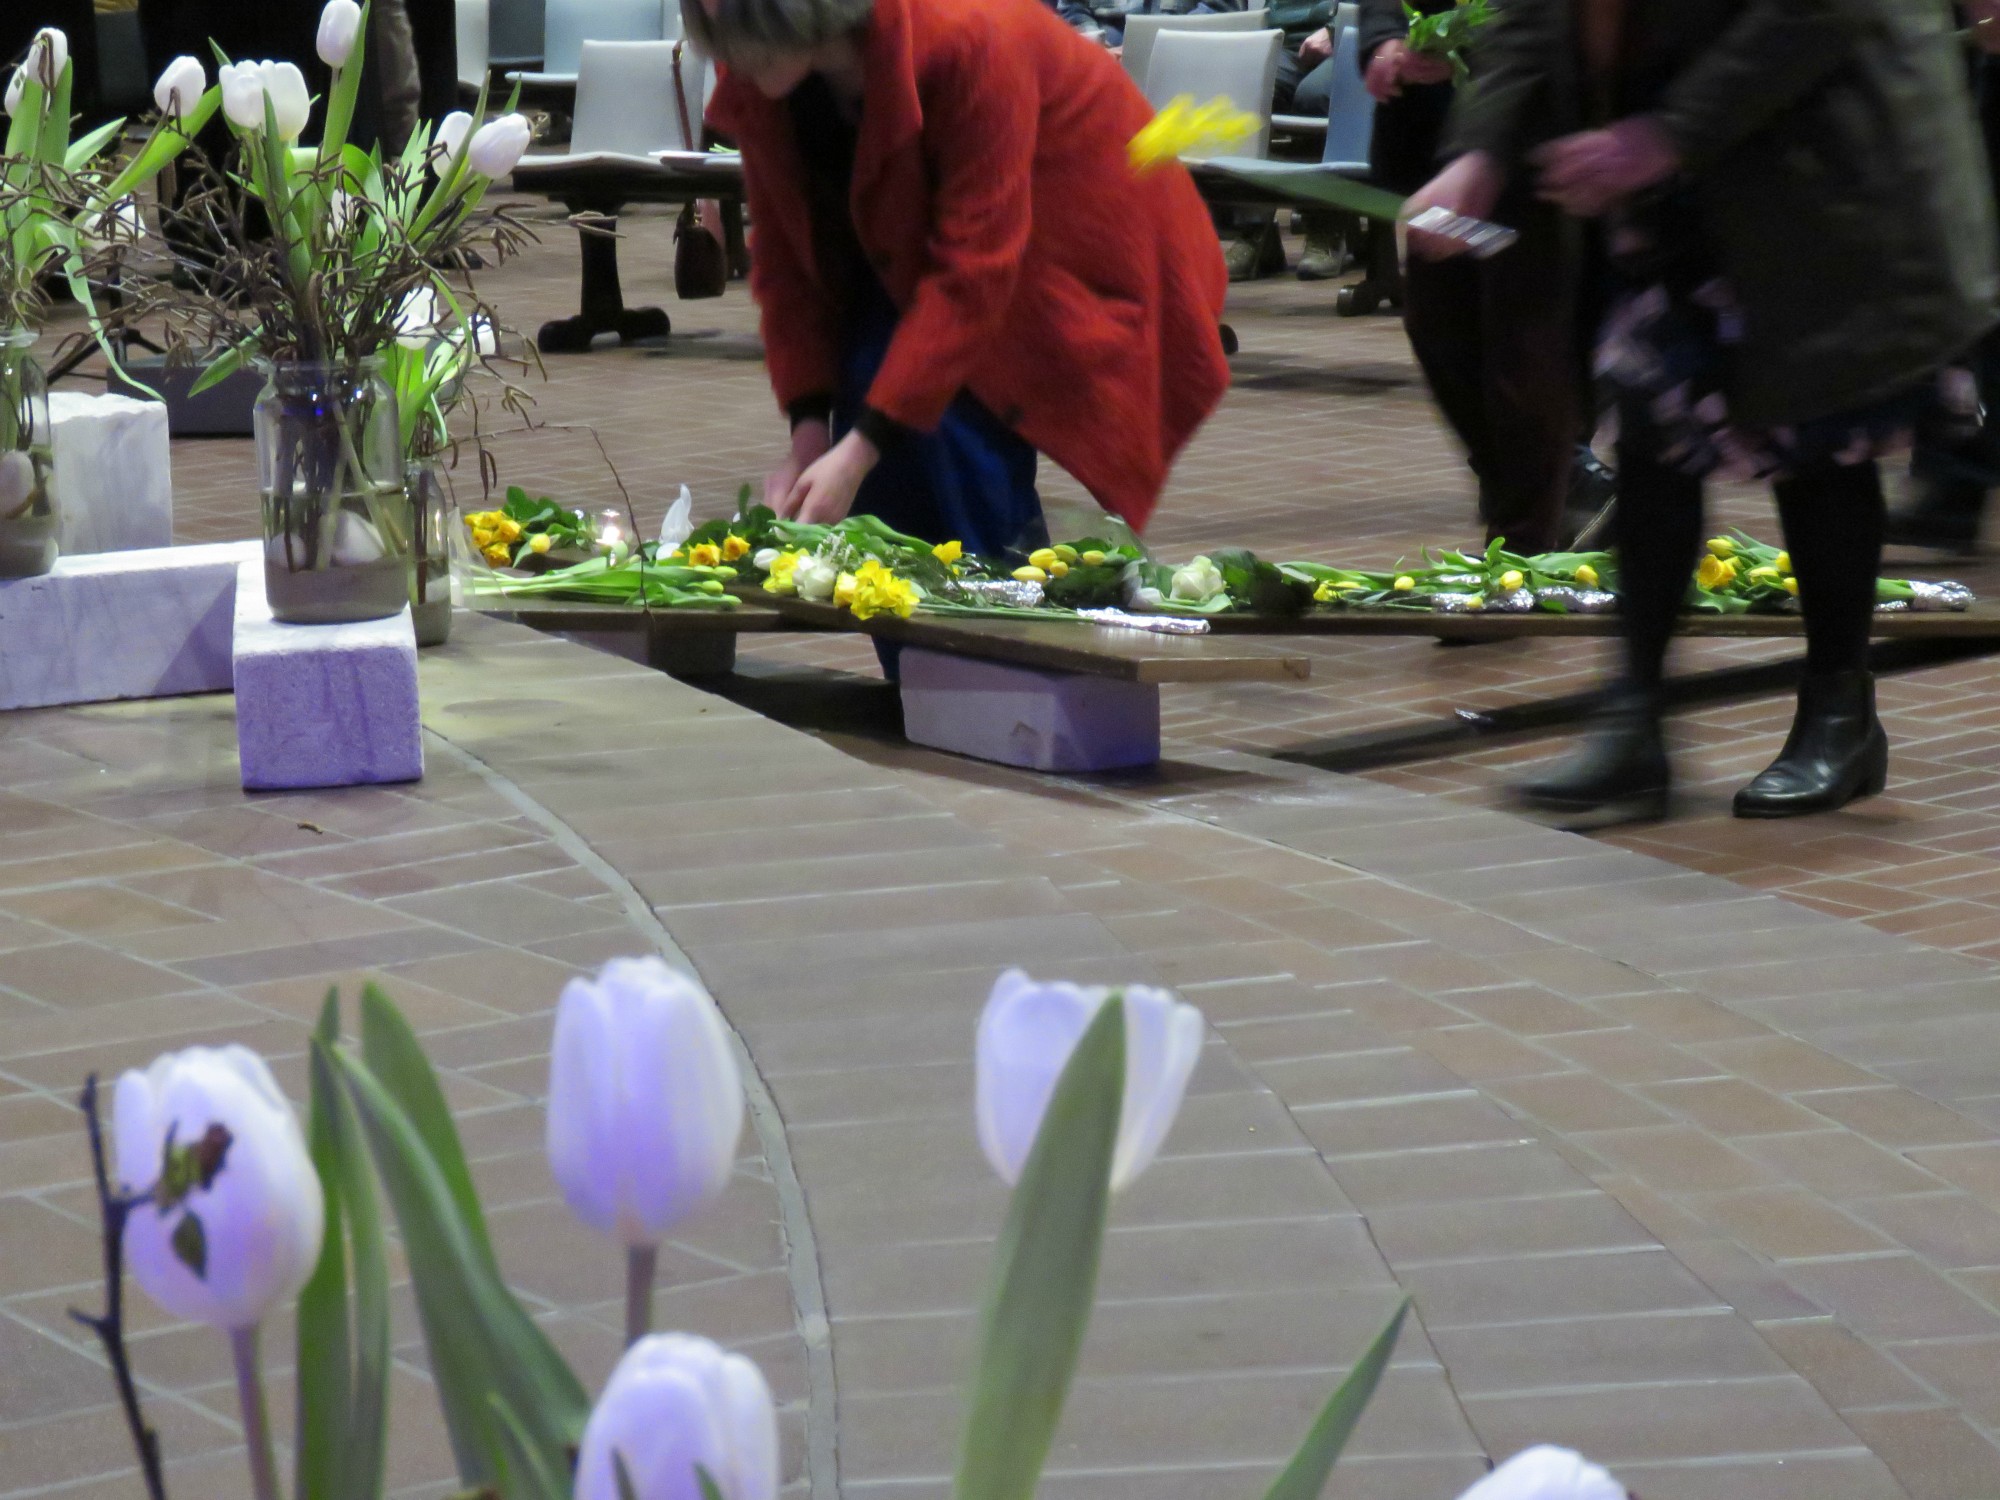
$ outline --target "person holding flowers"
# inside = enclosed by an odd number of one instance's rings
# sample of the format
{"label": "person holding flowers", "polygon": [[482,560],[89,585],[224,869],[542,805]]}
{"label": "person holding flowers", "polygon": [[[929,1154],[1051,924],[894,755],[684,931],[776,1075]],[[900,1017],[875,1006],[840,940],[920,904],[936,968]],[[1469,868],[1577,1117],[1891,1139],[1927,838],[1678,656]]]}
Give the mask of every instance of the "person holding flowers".
{"label": "person holding flowers", "polygon": [[[1739,817],[1778,817],[1831,809],[1884,788],[1889,756],[1866,663],[1885,519],[1877,458],[1928,409],[1939,372],[1996,321],[1993,216],[1947,0],[1510,0],[1480,51],[1480,77],[1456,114],[1452,164],[1409,201],[1412,215],[1433,207],[1484,217],[1510,181],[1530,180],[1541,198],[1577,218],[1603,219],[1615,289],[1597,360],[1621,400],[1617,537],[1626,652],[1624,680],[1582,756],[1521,790],[1528,805],[1561,814],[1661,815],[1667,806],[1669,770],[1660,730],[1662,667],[1701,538],[1704,480],[1726,472],[1771,480],[1805,618],[1807,654],[1796,719],[1780,758],[1735,796]],[[1439,254],[1450,247],[1415,233],[1413,252]]]}
{"label": "person holding flowers", "polygon": [[1228,381],[1219,328],[1226,274],[1206,209],[1182,168],[1135,172],[1125,153],[1153,113],[1115,61],[1035,0],[683,0],[686,35],[723,66],[709,118],[740,145],[756,238],[753,273],[773,389],[794,427],[790,451],[767,483],[766,499],[781,516],[828,524],[857,510],[921,538],[995,556],[1047,541],[1034,474],[1044,452],[1134,526],[1149,518],[1175,456],[1220,399]]}

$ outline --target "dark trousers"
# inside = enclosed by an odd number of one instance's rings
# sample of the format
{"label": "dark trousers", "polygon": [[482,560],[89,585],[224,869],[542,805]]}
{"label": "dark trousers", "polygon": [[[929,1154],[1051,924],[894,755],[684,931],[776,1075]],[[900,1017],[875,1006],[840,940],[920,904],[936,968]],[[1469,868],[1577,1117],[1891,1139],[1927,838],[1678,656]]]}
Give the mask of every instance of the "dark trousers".
{"label": "dark trousers", "polygon": [[1330,107],[1330,95],[1333,78],[1333,59],[1328,56],[1310,69],[1304,68],[1296,51],[1283,51],[1280,55],[1273,101],[1274,112],[1325,119]]}
{"label": "dark trousers", "polygon": [[1585,426],[1585,382],[1578,355],[1577,259],[1573,231],[1551,210],[1533,204],[1511,218],[1521,237],[1513,247],[1489,260],[1411,261],[1405,274],[1405,323],[1411,345],[1439,407],[1463,446],[1479,483],[1481,516],[1489,541],[1504,536],[1510,550],[1528,554],[1553,550],[1559,541],[1576,445]]}
{"label": "dark trousers", "polygon": [[[1798,582],[1807,640],[1807,671],[1820,674],[1860,669],[1865,665],[1883,544],[1884,506],[1878,466],[1873,461],[1844,467],[1822,459],[1773,484],[1785,544]],[[1656,434],[1641,407],[1629,401],[1621,405],[1615,526],[1628,678],[1644,691],[1658,689],[1664,662],[1702,545],[1704,522],[1704,480],[1669,468],[1658,459]]]}

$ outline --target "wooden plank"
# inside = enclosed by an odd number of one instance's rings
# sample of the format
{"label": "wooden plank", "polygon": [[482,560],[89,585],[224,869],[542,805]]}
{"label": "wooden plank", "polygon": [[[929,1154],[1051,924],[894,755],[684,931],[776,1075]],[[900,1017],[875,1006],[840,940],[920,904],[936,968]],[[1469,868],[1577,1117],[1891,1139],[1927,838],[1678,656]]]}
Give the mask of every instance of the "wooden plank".
{"label": "wooden plank", "polygon": [[638,632],[696,635],[796,631],[815,627],[789,622],[762,602],[742,602],[734,609],[683,609],[649,610],[626,605],[533,596],[515,599],[482,595],[477,602],[464,607],[545,631]]}
{"label": "wooden plank", "polygon": [[1252,680],[1295,681],[1309,677],[1310,659],[1272,646],[1260,646],[1210,635],[1169,635],[1146,631],[1110,629],[1075,620],[917,615],[908,620],[882,615],[861,623],[834,606],[790,598],[777,600],[777,609],[786,619],[824,628],[851,628],[881,639],[979,659],[1149,684]]}
{"label": "wooden plank", "polygon": [[[1493,612],[1433,613],[1426,610],[1318,610],[1290,618],[1237,614],[1210,617],[1216,633],[1227,636],[1412,635],[1483,641],[1523,638],[1595,638],[1620,634],[1618,614],[1560,615],[1540,611],[1517,613]],[[1981,600],[1965,611],[1900,611],[1873,615],[1872,634],[1879,639],[2000,640],[2000,601]],[[1709,638],[1803,638],[1803,619],[1794,615],[1745,614],[1739,615],[1686,614],[1676,627],[1683,636]]]}

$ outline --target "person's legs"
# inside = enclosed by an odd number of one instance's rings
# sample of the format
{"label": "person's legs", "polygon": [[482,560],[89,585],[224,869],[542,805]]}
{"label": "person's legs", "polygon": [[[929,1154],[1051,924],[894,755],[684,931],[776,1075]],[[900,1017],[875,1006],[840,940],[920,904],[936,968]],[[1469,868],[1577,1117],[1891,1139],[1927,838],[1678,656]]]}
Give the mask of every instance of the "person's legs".
{"label": "person's legs", "polygon": [[1464,257],[1435,262],[1412,257],[1404,271],[1404,325],[1413,352],[1441,414],[1467,452],[1468,463],[1479,481],[1483,498],[1487,479],[1482,464],[1496,444],[1488,423],[1485,383],[1480,268]]}
{"label": "person's legs", "polygon": [[[1302,281],[1331,280],[1346,271],[1351,259],[1339,235],[1339,216],[1330,212],[1309,210],[1304,215],[1306,244],[1296,271]],[[1328,115],[1334,72],[1333,58],[1323,60],[1298,80],[1288,102],[1280,112],[1323,120]]]}
{"label": "person's legs", "polygon": [[1518,796],[1529,807],[1568,816],[1596,815],[1619,820],[1665,816],[1671,775],[1661,730],[1662,686],[1666,656],[1700,542],[1703,505],[1703,481],[1667,467],[1658,457],[1653,434],[1641,411],[1629,408],[1622,414],[1616,516],[1621,617],[1626,666],[1580,751],[1549,774],[1520,786]]}
{"label": "person's legs", "polygon": [[1886,782],[1888,745],[1875,711],[1873,679],[1865,667],[1884,533],[1884,506],[1878,466],[1871,462],[1858,465],[1815,464],[1774,485],[1783,532],[1798,583],[1807,637],[1806,675],[1801,684],[1794,726],[1778,759],[1738,794],[1734,808],[1740,817],[1778,817],[1837,808],[1859,796],[1878,793]]}

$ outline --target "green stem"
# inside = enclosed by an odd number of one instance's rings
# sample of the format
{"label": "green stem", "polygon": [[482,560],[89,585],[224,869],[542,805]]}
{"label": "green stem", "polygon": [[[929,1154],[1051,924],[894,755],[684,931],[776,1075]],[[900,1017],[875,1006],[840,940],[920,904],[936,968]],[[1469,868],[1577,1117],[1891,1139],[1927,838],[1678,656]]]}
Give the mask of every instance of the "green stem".
{"label": "green stem", "polygon": [[627,1266],[626,1342],[629,1347],[651,1332],[653,1324],[653,1301],[657,1262],[657,1246],[652,1244],[628,1246]]}
{"label": "green stem", "polygon": [[253,1325],[229,1331],[255,1500],[281,1500],[268,1415],[259,1368],[258,1327]]}

